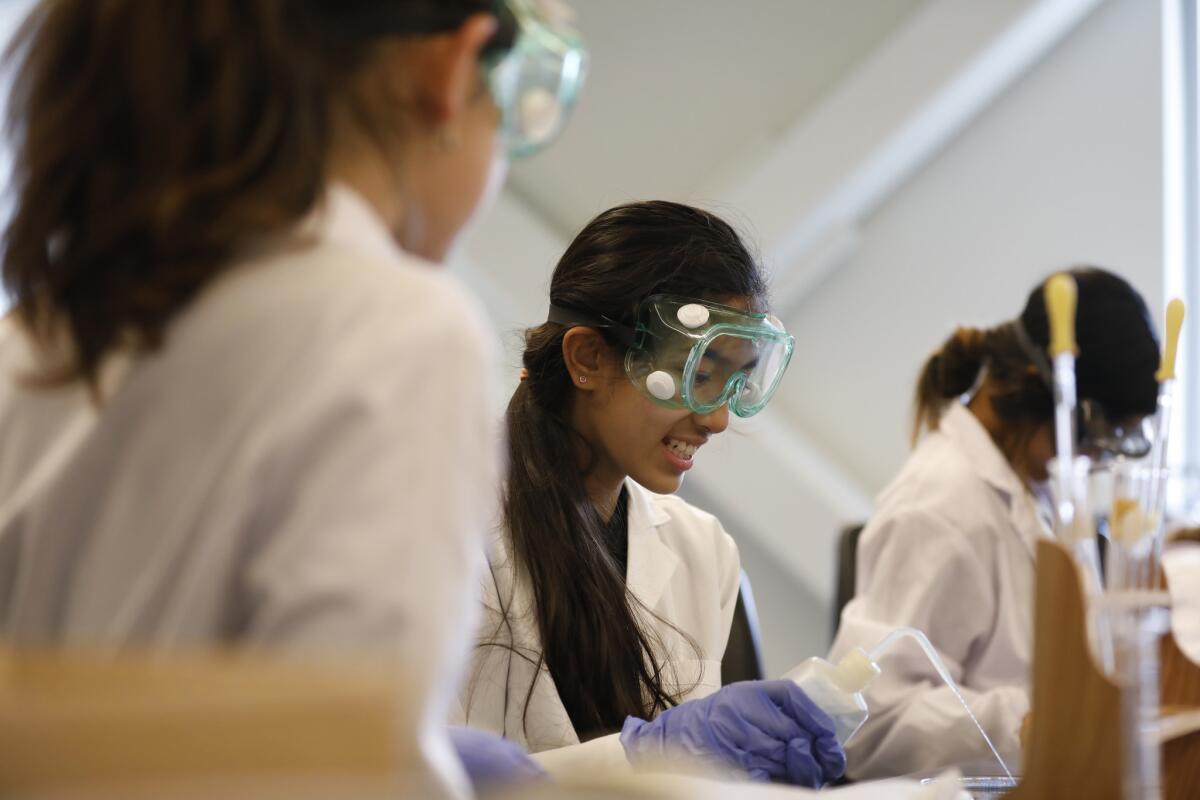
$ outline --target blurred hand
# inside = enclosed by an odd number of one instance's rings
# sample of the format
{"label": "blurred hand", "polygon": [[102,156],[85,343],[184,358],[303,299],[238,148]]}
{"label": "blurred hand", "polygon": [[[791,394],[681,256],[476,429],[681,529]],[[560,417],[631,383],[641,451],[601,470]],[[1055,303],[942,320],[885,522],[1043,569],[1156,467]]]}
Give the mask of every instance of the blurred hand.
{"label": "blurred hand", "polygon": [[463,727],[449,727],[449,733],[451,741],[468,775],[476,789],[486,785],[539,781],[546,779],[546,773],[528,754],[523,748],[508,740],[484,731]]}

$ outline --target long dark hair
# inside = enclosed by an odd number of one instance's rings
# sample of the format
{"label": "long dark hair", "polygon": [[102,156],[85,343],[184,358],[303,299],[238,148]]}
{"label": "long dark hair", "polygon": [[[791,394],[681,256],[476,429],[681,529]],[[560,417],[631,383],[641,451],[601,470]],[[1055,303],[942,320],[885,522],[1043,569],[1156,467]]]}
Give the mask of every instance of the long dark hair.
{"label": "long dark hair", "polygon": [[[575,392],[561,352],[565,327],[551,322],[526,330],[523,363],[527,373],[506,409],[510,470],[503,500],[504,519],[517,573],[532,589],[543,652],[535,656],[539,670],[544,660],[569,679],[556,685],[568,708],[583,712],[584,719],[572,719],[583,735],[619,729],[626,715],[649,717],[679,701],[678,693],[667,684],[660,640],[642,624],[648,613],[627,591],[625,578],[605,545],[606,523],[589,499],[577,455],[586,445],[570,425],[567,415]],[[550,302],[560,307],[583,310],[632,325],[637,303],[651,294],[662,293],[717,299],[745,298],[758,307],[765,303],[766,287],[759,265],[732,227],[711,213],[672,202],[643,202],[616,207],[599,215],[578,234],[558,263],[551,280]]]}
{"label": "long dark hair", "polygon": [[[16,317],[45,349],[61,344],[64,331],[70,352],[44,380],[94,379],[103,356],[126,341],[144,349],[158,346],[171,319],[227,264],[234,250],[248,239],[286,230],[316,205],[327,177],[335,122],[345,118],[376,138],[395,112],[374,107],[357,78],[385,38],[448,32],[472,15],[503,6],[489,0],[56,0],[38,4],[6,56],[7,67],[16,69],[7,131],[13,147],[15,212],[4,234],[3,282],[15,302]],[[513,39],[512,17],[501,14],[501,28],[490,48],[508,47]]]}
{"label": "long dark hair", "polygon": [[[1116,274],[1094,267],[1078,267],[1067,271],[1075,280],[1078,291],[1076,333],[1080,354],[1076,364],[1078,397],[1098,401],[1111,419],[1149,415],[1156,409],[1157,391],[1158,343],[1145,301],[1130,284]],[[1022,344],[1017,324],[1012,321],[991,329],[959,328],[926,362],[917,381],[913,430],[914,442],[924,429],[934,429],[947,403],[971,390],[985,368],[996,389],[991,401],[998,416],[1006,423],[1007,439],[999,443],[1010,460],[1037,427],[1053,421],[1053,393]],[[1044,352],[1049,343],[1049,327],[1042,282],[1030,294],[1018,321],[1030,343]]]}

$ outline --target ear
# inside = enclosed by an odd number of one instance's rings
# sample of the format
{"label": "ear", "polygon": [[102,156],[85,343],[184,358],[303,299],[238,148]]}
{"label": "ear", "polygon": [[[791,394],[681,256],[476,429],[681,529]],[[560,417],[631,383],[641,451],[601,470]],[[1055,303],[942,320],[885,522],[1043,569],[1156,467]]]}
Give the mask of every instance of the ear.
{"label": "ear", "polygon": [[601,334],[593,328],[580,326],[571,328],[563,335],[562,346],[563,359],[575,387],[585,391],[592,391],[607,377],[612,358],[611,348]]}
{"label": "ear", "polygon": [[480,83],[480,53],[497,29],[498,22],[493,16],[483,13],[472,15],[456,30],[428,38],[403,67],[411,72],[409,81],[415,77],[417,106],[433,127],[451,124],[478,94]]}

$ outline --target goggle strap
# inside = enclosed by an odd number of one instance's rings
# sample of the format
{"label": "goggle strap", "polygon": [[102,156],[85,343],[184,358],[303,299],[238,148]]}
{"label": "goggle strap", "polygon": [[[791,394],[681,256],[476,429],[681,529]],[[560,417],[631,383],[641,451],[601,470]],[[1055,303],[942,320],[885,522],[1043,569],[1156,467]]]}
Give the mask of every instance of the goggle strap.
{"label": "goggle strap", "polygon": [[583,326],[610,330],[621,343],[628,347],[637,347],[637,341],[636,332],[628,326],[611,319],[603,315],[597,315],[577,310],[560,307],[552,303],[549,307],[547,315],[547,322],[568,326]]}
{"label": "goggle strap", "polygon": [[1053,391],[1054,382],[1053,375],[1053,369],[1046,355],[1045,350],[1037,346],[1032,340],[1021,320],[1017,318],[1011,324],[1018,344],[1022,351],[1033,363],[1037,368],[1040,375],[1047,388]]}

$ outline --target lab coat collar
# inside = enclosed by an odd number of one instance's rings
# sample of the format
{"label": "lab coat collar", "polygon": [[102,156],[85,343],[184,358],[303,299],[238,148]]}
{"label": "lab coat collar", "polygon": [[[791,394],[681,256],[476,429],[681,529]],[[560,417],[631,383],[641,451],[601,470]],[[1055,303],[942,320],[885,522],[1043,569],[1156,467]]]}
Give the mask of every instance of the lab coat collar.
{"label": "lab coat collar", "polygon": [[646,608],[653,609],[677,568],[679,556],[663,542],[659,536],[658,527],[669,521],[670,515],[656,503],[651,493],[630,479],[626,479],[625,485],[628,496],[628,550],[627,587]]}
{"label": "lab coat collar", "polygon": [[1037,501],[1030,490],[1012,467],[979,420],[962,404],[954,403],[943,413],[938,427],[964,454],[978,475],[1002,496],[1009,510],[1010,518],[1019,532],[1031,556],[1035,556],[1037,539],[1050,535],[1050,531],[1040,513]]}
{"label": "lab coat collar", "polygon": [[987,483],[1003,493],[1010,499],[1027,491],[1023,483],[982,424],[966,407],[959,403],[953,403],[944,413],[939,422],[938,428],[965,453],[975,470]]}
{"label": "lab coat collar", "polygon": [[362,195],[345,183],[334,182],[327,187],[320,205],[301,225],[302,235],[311,235],[323,242],[353,250],[382,259],[393,260],[403,253],[385,223],[376,211]]}

